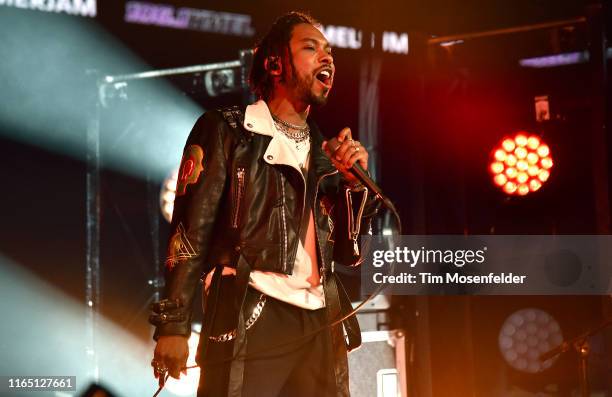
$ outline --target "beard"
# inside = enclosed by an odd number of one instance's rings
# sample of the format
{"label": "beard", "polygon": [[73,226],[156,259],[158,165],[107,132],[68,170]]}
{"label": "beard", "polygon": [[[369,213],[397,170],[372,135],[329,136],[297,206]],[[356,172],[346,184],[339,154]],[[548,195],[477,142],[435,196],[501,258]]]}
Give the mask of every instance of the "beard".
{"label": "beard", "polygon": [[328,95],[329,89],[324,88],[319,95],[314,93],[313,85],[318,81],[312,76],[301,76],[296,73],[295,68],[292,68],[291,79],[288,84],[295,96],[295,98],[309,105],[316,106],[322,106],[326,104],[328,100]]}

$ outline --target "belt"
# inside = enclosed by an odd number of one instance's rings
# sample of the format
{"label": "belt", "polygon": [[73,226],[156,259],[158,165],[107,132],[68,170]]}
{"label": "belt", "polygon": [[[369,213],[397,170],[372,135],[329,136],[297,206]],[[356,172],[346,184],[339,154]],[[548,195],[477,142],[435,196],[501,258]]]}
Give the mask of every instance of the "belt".
{"label": "belt", "polygon": [[[328,312],[328,321],[331,322],[345,316],[351,312],[353,308],[347,293],[338,276],[335,272],[327,271],[324,280],[324,291],[326,299],[326,305]],[[355,349],[361,345],[361,334],[359,324],[356,315],[354,314],[343,321],[343,325],[347,335],[347,350],[350,351]]]}

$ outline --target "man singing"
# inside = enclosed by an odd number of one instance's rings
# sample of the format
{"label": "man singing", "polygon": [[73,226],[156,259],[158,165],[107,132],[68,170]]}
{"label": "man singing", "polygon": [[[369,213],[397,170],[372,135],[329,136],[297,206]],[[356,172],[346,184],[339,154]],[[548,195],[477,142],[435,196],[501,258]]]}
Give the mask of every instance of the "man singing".
{"label": "man singing", "polygon": [[310,16],[295,11],[279,18],[256,47],[250,77],[251,86],[260,99],[244,109],[238,107],[206,112],[196,123],[186,143],[179,174],[166,269],[166,287],[164,299],[154,305],[151,320],[156,327],[155,338],[157,343],[152,364],[157,377],[166,370],[177,379],[187,360],[193,297],[199,281],[204,281],[205,297],[204,317],[196,361],[201,368],[198,397],[349,396],[347,351],[360,345],[360,333],[354,315],[343,322],[337,321],[351,310],[350,303],[333,269],[339,265],[357,265],[360,261],[360,234],[369,233],[371,217],[377,212],[378,201],[347,171],[356,161],[367,170],[368,153],[358,141],[352,139],[350,129],[344,128],[336,137],[339,146],[333,151],[309,117],[311,108],[325,104],[333,84],[335,69],[329,44]]}

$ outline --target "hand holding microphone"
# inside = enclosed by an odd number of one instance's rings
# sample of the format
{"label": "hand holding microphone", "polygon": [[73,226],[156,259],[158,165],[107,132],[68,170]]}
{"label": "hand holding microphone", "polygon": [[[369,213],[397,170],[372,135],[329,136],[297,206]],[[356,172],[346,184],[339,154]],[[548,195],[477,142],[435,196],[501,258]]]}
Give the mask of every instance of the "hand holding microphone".
{"label": "hand holding microphone", "polygon": [[359,142],[352,139],[350,128],[343,128],[337,137],[323,142],[322,148],[327,154],[336,168],[341,172],[349,183],[359,182],[367,187],[377,198],[381,199],[385,206],[395,212],[396,211],[392,202],[383,194],[381,189],[370,177],[367,172],[367,165],[368,155],[367,151]]}
{"label": "hand holding microphone", "polygon": [[341,130],[337,137],[333,138],[328,141],[324,141],[322,147],[334,165],[344,176],[349,183],[353,183],[362,182],[350,170],[356,162],[364,171],[367,170],[368,152],[359,142],[352,139],[351,131],[348,127]]}

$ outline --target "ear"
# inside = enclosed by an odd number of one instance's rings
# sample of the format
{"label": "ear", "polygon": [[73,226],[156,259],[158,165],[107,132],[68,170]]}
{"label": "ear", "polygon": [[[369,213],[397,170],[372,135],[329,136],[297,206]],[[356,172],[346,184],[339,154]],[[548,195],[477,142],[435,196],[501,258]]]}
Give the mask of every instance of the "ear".
{"label": "ear", "polygon": [[264,62],[264,66],[265,70],[269,72],[272,76],[281,76],[282,74],[282,63],[279,56],[270,56],[266,58]]}

